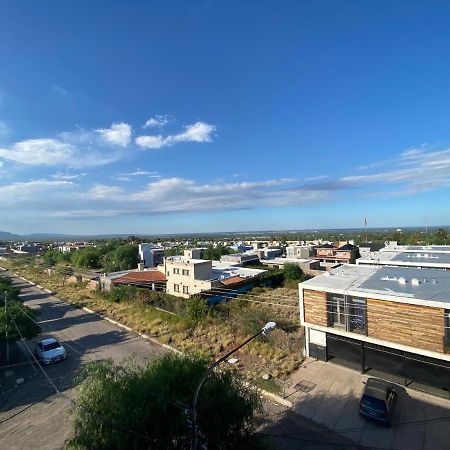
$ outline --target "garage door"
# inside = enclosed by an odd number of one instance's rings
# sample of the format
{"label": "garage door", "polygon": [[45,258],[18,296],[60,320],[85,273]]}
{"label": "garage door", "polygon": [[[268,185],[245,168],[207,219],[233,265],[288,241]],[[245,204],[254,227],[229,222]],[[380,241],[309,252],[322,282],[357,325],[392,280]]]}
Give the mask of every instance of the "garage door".
{"label": "garage door", "polygon": [[342,360],[356,365],[360,365],[362,360],[361,343],[341,336],[338,336],[327,333],[327,351],[329,360],[336,359]]}

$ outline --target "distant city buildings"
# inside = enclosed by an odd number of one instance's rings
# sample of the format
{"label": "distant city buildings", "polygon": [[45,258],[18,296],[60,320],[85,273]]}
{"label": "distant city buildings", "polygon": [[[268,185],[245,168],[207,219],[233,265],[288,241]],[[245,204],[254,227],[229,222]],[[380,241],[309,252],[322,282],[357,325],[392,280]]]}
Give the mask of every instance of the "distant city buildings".
{"label": "distant city buildings", "polygon": [[155,267],[163,261],[165,253],[165,249],[160,247],[156,247],[151,244],[147,243],[141,243],[138,250],[141,263],[143,264],[144,268],[151,268]]}

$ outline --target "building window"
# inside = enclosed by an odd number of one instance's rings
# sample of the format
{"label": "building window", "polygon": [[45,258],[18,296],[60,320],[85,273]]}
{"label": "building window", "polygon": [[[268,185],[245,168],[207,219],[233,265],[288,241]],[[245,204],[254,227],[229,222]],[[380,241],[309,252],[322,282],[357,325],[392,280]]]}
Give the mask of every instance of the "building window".
{"label": "building window", "polygon": [[180,292],[180,285],[178,284],[174,284],[174,291],[176,292]]}
{"label": "building window", "polygon": [[444,325],[445,345],[449,350],[450,346],[450,310],[445,310],[444,315]]}
{"label": "building window", "polygon": [[183,294],[189,294],[189,287],[187,286],[183,286]]}
{"label": "building window", "polygon": [[178,268],[174,268],[173,271],[174,274],[179,274],[180,273],[180,269]]}
{"label": "building window", "polygon": [[366,299],[336,294],[329,294],[328,299],[328,323],[330,327],[342,329],[349,332],[367,335],[367,304]]}
{"label": "building window", "polygon": [[334,294],[331,294],[329,301],[329,305],[328,309],[329,313],[329,323],[331,327],[337,328],[341,328],[346,329],[345,306],[345,300],[343,296]]}
{"label": "building window", "polygon": [[366,335],[367,333],[367,321],[366,319],[367,303],[365,298],[348,297],[348,313],[349,311],[348,320],[348,331],[355,333]]}
{"label": "building window", "polygon": [[190,276],[189,275],[189,270],[187,269],[183,269],[182,271],[182,275]]}

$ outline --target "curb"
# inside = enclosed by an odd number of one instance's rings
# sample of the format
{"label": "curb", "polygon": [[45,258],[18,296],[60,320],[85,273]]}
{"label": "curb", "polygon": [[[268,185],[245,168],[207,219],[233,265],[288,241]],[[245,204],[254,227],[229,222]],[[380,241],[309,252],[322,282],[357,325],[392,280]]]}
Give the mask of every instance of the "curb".
{"label": "curb", "polygon": [[293,403],[290,401],[279,396],[268,391],[263,390],[259,388],[256,388],[260,395],[270,399],[289,408],[293,408]]}
{"label": "curb", "polygon": [[183,354],[182,352],[175,348],[169,345],[161,343],[157,339],[153,338],[147,334],[138,332],[127,326],[110,318],[85,307],[81,307],[86,313],[94,314],[111,323],[130,332],[132,332],[138,335],[143,339],[158,345],[168,350],[178,354]]}

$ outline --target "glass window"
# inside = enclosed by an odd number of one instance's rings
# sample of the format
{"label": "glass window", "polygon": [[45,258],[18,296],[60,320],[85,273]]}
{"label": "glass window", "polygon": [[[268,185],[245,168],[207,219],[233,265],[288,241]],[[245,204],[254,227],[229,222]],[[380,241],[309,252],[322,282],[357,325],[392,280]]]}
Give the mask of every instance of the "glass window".
{"label": "glass window", "polygon": [[183,269],[182,271],[182,275],[187,275],[188,277],[189,273],[189,270],[187,269]]}
{"label": "glass window", "polygon": [[353,297],[348,296],[348,309],[349,313],[348,320],[348,331],[352,332],[367,335],[366,316],[366,310],[367,308],[366,299]]}
{"label": "glass window", "polygon": [[366,310],[367,308],[366,299],[347,296],[340,294],[331,294],[328,295],[328,326],[338,328],[354,333],[367,335],[367,330]]}
{"label": "glass window", "polygon": [[180,285],[178,284],[174,284],[174,291],[176,292],[180,292]]}
{"label": "glass window", "polygon": [[187,286],[183,286],[183,293],[185,294],[189,294],[189,287]]}
{"label": "glass window", "polygon": [[343,295],[331,294],[329,298],[329,305],[328,309],[329,313],[329,325],[333,327],[341,328],[345,328],[346,324],[345,319],[345,301]]}

